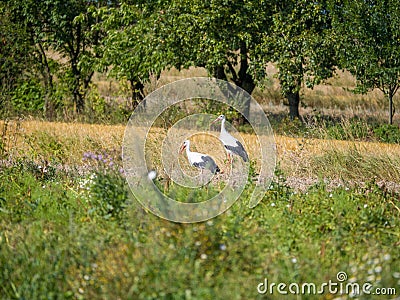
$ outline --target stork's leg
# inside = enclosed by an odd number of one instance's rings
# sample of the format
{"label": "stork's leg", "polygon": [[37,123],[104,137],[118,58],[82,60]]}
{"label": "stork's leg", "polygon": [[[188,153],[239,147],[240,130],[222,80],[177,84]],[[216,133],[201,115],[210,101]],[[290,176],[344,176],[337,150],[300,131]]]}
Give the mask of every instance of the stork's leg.
{"label": "stork's leg", "polygon": [[228,161],[229,164],[231,161],[231,154],[229,153],[227,153]]}

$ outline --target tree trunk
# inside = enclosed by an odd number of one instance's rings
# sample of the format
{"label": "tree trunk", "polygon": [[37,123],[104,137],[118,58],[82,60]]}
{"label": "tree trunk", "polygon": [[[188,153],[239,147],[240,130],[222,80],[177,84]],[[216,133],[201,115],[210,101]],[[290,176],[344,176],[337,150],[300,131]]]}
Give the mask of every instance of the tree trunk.
{"label": "tree trunk", "polygon": [[133,110],[137,107],[140,102],[144,99],[144,86],[140,80],[129,79],[131,90],[131,97],[132,97],[131,101]]}
{"label": "tree trunk", "polygon": [[389,124],[392,125],[393,123],[393,119],[395,112],[395,107],[393,102],[393,98],[397,91],[399,87],[400,86],[394,85],[396,86],[392,86],[388,89],[388,93],[387,95],[389,102]]}
{"label": "tree trunk", "polygon": [[[243,40],[240,45],[240,67],[237,76],[233,77],[235,84],[245,90],[250,96],[254,90],[256,86],[253,78],[248,72],[249,67],[247,54],[247,46]],[[250,99],[246,96],[246,100],[243,104],[243,113],[246,119],[241,119],[240,124],[247,123],[250,116]]]}
{"label": "tree trunk", "polygon": [[294,120],[296,118],[300,119],[299,109],[300,97],[298,90],[297,92],[287,92],[286,95],[287,100],[288,98],[289,106],[289,116],[291,120]]}
{"label": "tree trunk", "polygon": [[213,77],[218,79],[227,81],[227,78],[225,73],[224,66],[217,66],[213,68],[212,73]]}
{"label": "tree trunk", "polygon": [[41,66],[40,70],[43,78],[44,79],[45,91],[45,99],[44,103],[43,112],[44,116],[51,119],[53,117],[54,109],[54,108],[51,102],[52,96],[54,90],[53,83],[53,77],[49,63],[43,45],[39,42],[36,49],[39,58],[39,62]]}

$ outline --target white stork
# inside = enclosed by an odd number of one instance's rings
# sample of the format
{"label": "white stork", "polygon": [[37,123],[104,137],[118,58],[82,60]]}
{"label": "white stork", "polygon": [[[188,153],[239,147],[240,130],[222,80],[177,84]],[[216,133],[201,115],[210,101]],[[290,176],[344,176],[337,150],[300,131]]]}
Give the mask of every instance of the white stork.
{"label": "white stork", "polygon": [[182,153],[186,147],[186,153],[190,164],[195,167],[201,169],[201,172],[203,172],[203,169],[207,169],[211,171],[214,175],[215,174],[221,171],[215,162],[211,157],[207,155],[202,153],[194,152],[190,151],[190,140],[185,140],[180,149],[179,153]]}
{"label": "white stork", "polygon": [[218,121],[221,121],[221,129],[219,138],[223,144],[226,150],[229,159],[231,164],[232,164],[233,160],[233,154],[240,156],[243,160],[244,162],[248,162],[249,160],[248,155],[242,144],[234,137],[227,132],[225,128],[225,121],[226,119],[224,115],[221,115],[210,124],[212,124]]}

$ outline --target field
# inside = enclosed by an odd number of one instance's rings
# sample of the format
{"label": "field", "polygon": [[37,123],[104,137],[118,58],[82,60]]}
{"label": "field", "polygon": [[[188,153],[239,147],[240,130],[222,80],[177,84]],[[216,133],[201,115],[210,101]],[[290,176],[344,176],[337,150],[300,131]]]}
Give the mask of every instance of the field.
{"label": "field", "polygon": [[[1,230],[0,241],[0,293],[4,299],[271,299],[282,299],[276,288],[279,283],[292,284],[315,283],[317,290],[291,297],[298,299],[345,299],[351,296],[330,293],[326,287],[323,293],[317,293],[323,283],[371,283],[373,293],[393,294],[384,296],[362,294],[361,299],[394,298],[393,291],[400,292],[400,204],[399,200],[400,166],[400,145],[396,143],[382,143],[376,136],[361,138],[357,130],[339,140],[330,137],[338,134],[333,127],[313,127],[291,135],[283,134],[293,127],[275,128],[278,157],[276,176],[264,199],[255,209],[248,209],[247,202],[254,186],[250,181],[238,201],[225,213],[207,222],[194,224],[176,224],[161,219],[144,210],[132,197],[126,185],[121,167],[121,143],[125,127],[121,125],[102,125],[24,120],[1,122],[0,217]],[[180,189],[161,176],[155,180],[161,188],[183,201],[194,193],[201,200],[218,192],[218,185],[192,191]],[[255,136],[244,132],[243,136],[251,157]],[[262,295],[256,289],[265,287],[265,282],[277,284]],[[341,123],[341,128],[350,129],[356,122]],[[346,272],[347,279],[337,278],[339,272]]]}

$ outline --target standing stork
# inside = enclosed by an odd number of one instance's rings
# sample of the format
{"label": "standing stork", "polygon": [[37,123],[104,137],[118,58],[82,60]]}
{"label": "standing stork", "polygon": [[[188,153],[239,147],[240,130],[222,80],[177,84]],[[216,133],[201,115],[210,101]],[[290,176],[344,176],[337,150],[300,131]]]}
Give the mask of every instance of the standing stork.
{"label": "standing stork", "polygon": [[248,162],[249,160],[248,155],[242,144],[234,137],[226,131],[225,126],[225,121],[226,119],[224,115],[221,115],[210,124],[212,124],[218,121],[221,121],[221,129],[219,138],[223,144],[226,150],[229,159],[231,164],[232,164],[233,160],[233,154],[236,155],[240,156],[242,158],[244,162]]}
{"label": "standing stork", "polygon": [[182,153],[186,148],[186,152],[189,163],[193,166],[199,169],[200,169],[202,173],[204,169],[208,169],[209,170],[214,174],[215,174],[221,171],[215,162],[211,157],[207,155],[202,153],[194,152],[190,151],[190,140],[185,140],[180,149],[179,153]]}

